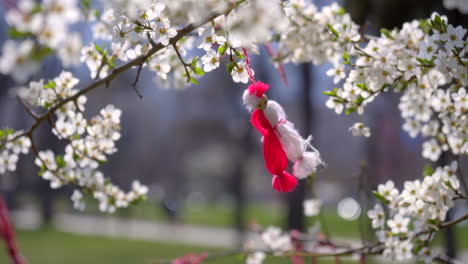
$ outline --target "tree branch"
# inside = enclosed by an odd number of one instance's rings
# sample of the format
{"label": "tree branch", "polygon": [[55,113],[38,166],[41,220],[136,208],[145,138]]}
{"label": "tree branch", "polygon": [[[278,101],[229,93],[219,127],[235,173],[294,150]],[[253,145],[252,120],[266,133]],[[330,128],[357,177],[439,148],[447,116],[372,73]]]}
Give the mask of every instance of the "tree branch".
{"label": "tree branch", "polygon": [[[145,54],[138,57],[115,69],[107,76],[98,80],[84,88],[74,95],[62,100],[58,102],[45,113],[42,115],[37,117],[35,123],[26,131],[9,140],[13,141],[21,137],[26,136],[31,133],[65,104],[76,100],[81,96],[86,94],[103,85],[108,86],[112,80],[124,72],[131,68],[142,64],[150,57],[162,49],[167,47],[160,43],[157,43]],[[245,2],[247,0],[238,0],[227,8],[222,12],[215,12],[206,18],[201,20],[199,22],[190,24],[183,28],[177,31],[177,35],[170,39],[169,45],[174,45],[181,39],[191,33],[191,32],[207,23],[220,16],[229,14],[234,9]]]}

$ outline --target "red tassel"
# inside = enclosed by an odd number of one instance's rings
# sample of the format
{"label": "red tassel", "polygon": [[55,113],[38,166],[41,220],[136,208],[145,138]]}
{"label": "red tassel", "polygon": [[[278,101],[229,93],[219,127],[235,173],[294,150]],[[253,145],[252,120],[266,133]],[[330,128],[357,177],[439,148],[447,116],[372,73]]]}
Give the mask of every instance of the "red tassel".
{"label": "red tassel", "polygon": [[263,152],[265,161],[265,165],[269,172],[274,175],[272,182],[273,188],[280,192],[288,192],[293,190],[297,184],[297,179],[285,171],[288,163],[287,157],[274,129],[265,116],[263,110],[256,109],[252,114],[251,122],[256,129],[264,136],[263,145]]}
{"label": "red tassel", "polygon": [[296,187],[297,183],[297,179],[293,176],[285,171],[280,175],[274,176],[272,181],[272,185],[274,189],[280,192],[289,192],[293,190]]}

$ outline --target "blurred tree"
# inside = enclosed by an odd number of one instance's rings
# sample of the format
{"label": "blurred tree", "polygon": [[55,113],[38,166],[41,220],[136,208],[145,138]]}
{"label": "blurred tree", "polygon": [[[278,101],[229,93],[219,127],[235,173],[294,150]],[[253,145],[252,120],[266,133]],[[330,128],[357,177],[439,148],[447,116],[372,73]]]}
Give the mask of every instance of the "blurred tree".
{"label": "blurred tree", "polygon": [[[303,116],[302,135],[306,135],[313,134],[314,120],[312,104],[312,96],[313,94],[311,84],[312,84],[311,71],[311,65],[307,63],[300,66],[302,81],[302,89],[300,94],[302,114]],[[287,215],[289,229],[304,230],[304,213],[303,204],[306,193],[306,186],[305,182],[299,182],[298,187],[292,192],[287,195],[288,210]]]}

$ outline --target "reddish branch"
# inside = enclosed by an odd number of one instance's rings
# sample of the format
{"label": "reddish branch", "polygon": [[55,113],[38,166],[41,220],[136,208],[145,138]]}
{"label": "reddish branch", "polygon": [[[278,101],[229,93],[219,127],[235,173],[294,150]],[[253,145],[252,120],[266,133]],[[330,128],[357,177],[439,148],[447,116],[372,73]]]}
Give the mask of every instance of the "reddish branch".
{"label": "reddish branch", "polygon": [[16,243],[15,234],[13,227],[11,223],[8,209],[5,201],[2,195],[0,195],[0,236],[5,242],[8,253],[11,260],[12,264],[26,264],[19,251]]}

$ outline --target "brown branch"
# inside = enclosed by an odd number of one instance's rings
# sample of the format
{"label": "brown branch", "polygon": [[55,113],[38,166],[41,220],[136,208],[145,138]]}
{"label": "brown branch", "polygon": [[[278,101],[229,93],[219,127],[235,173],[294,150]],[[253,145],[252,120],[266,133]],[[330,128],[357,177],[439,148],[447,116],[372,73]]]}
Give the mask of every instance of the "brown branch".
{"label": "brown branch", "polygon": [[139,79],[143,64],[144,64],[144,62],[143,60],[141,64],[140,62],[137,72],[137,74],[133,83],[132,86],[134,90],[141,100],[143,97],[142,95],[137,88],[137,84]]}
{"label": "brown branch", "polygon": [[[132,67],[137,66],[143,63],[157,52],[166,47],[166,46],[160,43],[156,43],[146,54],[138,56],[138,57],[115,69],[107,76],[98,80],[84,88],[74,95],[60,101],[54,105],[45,113],[37,118],[35,123],[27,130],[13,138],[9,141],[13,141],[21,137],[26,136],[34,131],[45,121],[64,105],[77,99],[81,96],[86,94],[103,85],[107,86],[118,76]],[[177,31],[177,35],[170,39],[169,45],[175,45],[178,41],[186,36],[196,29],[216,18],[220,16],[229,14],[234,9],[245,2],[247,0],[238,0],[227,8],[222,12],[216,12],[197,23],[192,23]]]}
{"label": "brown branch", "polygon": [[444,224],[439,225],[439,228],[445,228],[455,225],[464,221],[468,219],[468,213],[466,213],[466,214],[457,219],[447,222],[443,223]]}
{"label": "brown branch", "polygon": [[[335,257],[348,256],[353,254],[374,255],[380,254],[383,250],[381,243],[377,243],[369,246],[365,246],[357,248],[351,248],[337,252],[327,253],[314,252],[298,251],[291,251],[280,253],[269,250],[261,249],[243,249],[231,250],[223,252],[206,254],[203,258],[202,262],[209,260],[219,259],[220,258],[238,255],[246,255],[257,252],[263,252],[268,255],[276,256],[291,257],[295,256],[319,258],[324,257]],[[173,260],[158,260],[153,262],[153,264],[169,264],[173,263]]]}
{"label": "brown branch", "polygon": [[191,78],[190,71],[189,72],[190,65],[185,62],[178,49],[176,43],[172,44],[172,45],[177,55],[177,56],[182,64],[183,64],[187,79],[187,82],[190,82]]}
{"label": "brown branch", "polygon": [[20,103],[30,116],[36,120],[40,117],[33,111],[33,110],[29,108],[21,98],[20,96],[17,96],[17,98]]}

